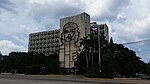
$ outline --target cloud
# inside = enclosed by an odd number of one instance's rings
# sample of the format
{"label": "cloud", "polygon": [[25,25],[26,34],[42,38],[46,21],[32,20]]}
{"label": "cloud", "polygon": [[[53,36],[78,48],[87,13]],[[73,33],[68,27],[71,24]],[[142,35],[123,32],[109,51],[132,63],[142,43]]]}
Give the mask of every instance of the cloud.
{"label": "cloud", "polygon": [[[150,1],[148,0],[139,0],[137,3],[137,0],[94,0],[96,1],[90,0],[61,0],[63,1],[57,0],[0,0],[0,12],[1,10],[0,17],[0,40],[12,44],[16,46],[23,46],[25,49],[22,50],[27,50],[28,38],[28,34],[30,33],[42,31],[47,31],[52,29],[59,28],[59,22],[60,18],[61,18],[74,15],[79,14],[83,12],[87,12],[91,17],[91,21],[95,21],[99,23],[97,24],[106,23],[109,27],[110,37],[113,37],[114,41],[115,42],[120,43],[131,42],[149,38],[150,34],[149,32],[150,30],[149,25],[150,27],[150,4],[149,6]],[[135,50],[139,49],[135,44],[132,48],[132,46],[127,46]],[[145,46],[140,49],[142,50],[146,47]],[[20,47],[15,47],[15,48],[20,49]],[[12,51],[10,51],[4,53],[8,53],[7,54]],[[8,48],[8,50],[9,50],[9,46],[4,49]],[[146,43],[141,44],[145,45]]]}
{"label": "cloud", "polygon": [[53,28],[57,28],[55,27],[59,28],[59,19],[65,16],[70,16],[78,13],[82,11],[83,10],[79,7],[78,6],[76,7],[69,5],[69,3],[64,2],[66,1],[61,1],[61,4],[59,0],[55,0],[54,2],[54,0],[50,1],[37,2],[33,0],[32,1],[31,3],[30,1],[29,7],[30,5],[29,13],[28,11],[29,15],[31,15],[36,22],[42,25],[46,28],[49,29],[50,27]]}
{"label": "cloud", "polygon": [[27,51],[25,47],[23,46],[19,46],[10,41],[6,40],[1,40],[0,43],[0,49],[2,50],[0,50],[2,54],[3,54],[7,55],[5,54],[9,55],[7,54],[13,51],[16,52]]}
{"label": "cloud", "polygon": [[[148,3],[150,2],[148,0],[144,0],[144,1],[141,0],[137,2],[136,0],[125,0],[125,2],[119,1],[119,0],[115,0],[114,3],[115,4],[108,7],[108,8],[110,7],[112,11],[111,12],[115,14],[113,21],[111,22],[107,16],[106,15],[106,20],[108,21],[105,21],[105,18],[103,22],[104,22],[108,23],[110,26],[110,37],[111,35],[114,39],[114,41],[119,43],[130,42],[136,41],[149,38],[150,34],[148,31],[150,31],[150,27],[149,29],[150,23],[150,9],[149,11],[150,7]],[[118,1],[118,3],[116,2]],[[115,12],[116,11],[118,12]]]}
{"label": "cloud", "polygon": [[16,3],[18,7],[17,10],[18,8],[17,12],[18,12],[17,14],[13,14],[6,12],[6,11],[1,14],[0,17],[1,21],[0,22],[0,30],[1,28],[0,34],[3,34],[11,36],[16,35],[22,34],[26,34],[26,37],[29,33],[33,32],[42,31],[44,29],[43,25],[40,24],[36,22],[33,18],[33,16],[30,16],[29,13],[30,12],[32,11],[29,11],[30,9],[29,5],[26,3],[24,2],[26,1],[18,0],[20,1],[16,0],[16,2],[14,3]]}
{"label": "cloud", "polygon": [[0,0],[0,11],[2,11],[2,9],[6,10],[13,13],[17,13],[16,8],[17,7],[15,3],[14,3],[9,0]]}
{"label": "cloud", "polygon": [[[8,0],[4,1],[0,3],[11,4],[12,4],[12,8],[10,12],[14,11],[15,9],[15,5],[16,3],[17,5],[17,14],[12,14],[5,11],[0,15],[1,20],[0,23],[0,27],[1,31],[0,32],[0,36],[1,44],[3,43],[4,44],[5,42],[9,44],[12,44],[12,46],[3,47],[6,45],[0,45],[0,46],[2,50],[1,50],[3,54],[7,54],[12,51],[14,50],[18,50],[22,51],[19,46],[24,47],[23,50],[28,50],[27,49],[28,45],[28,36],[30,33],[42,31],[47,31],[51,29],[58,28],[59,28],[59,23],[60,17],[64,17],[73,15],[79,13],[79,11],[81,11],[80,7],[73,7],[71,6],[67,3],[65,1],[61,3],[58,1],[50,1],[52,2],[46,1],[43,5],[42,3],[43,1],[39,3],[35,2],[25,1],[27,0],[23,0],[17,1],[19,0],[14,1],[15,4],[14,4],[10,1]],[[1,5],[0,7],[1,9]],[[8,52],[7,50],[8,48]],[[68,12],[69,11],[71,12]]]}
{"label": "cloud", "polygon": [[86,12],[87,10],[90,15],[91,15],[92,19],[92,20],[97,21],[109,21],[111,22],[116,20],[118,15],[120,14],[120,12],[130,5],[131,1],[129,0],[119,1],[121,0],[110,0],[112,1],[108,0],[100,0],[98,1],[99,0],[92,2],[88,4],[86,10],[87,8]]}

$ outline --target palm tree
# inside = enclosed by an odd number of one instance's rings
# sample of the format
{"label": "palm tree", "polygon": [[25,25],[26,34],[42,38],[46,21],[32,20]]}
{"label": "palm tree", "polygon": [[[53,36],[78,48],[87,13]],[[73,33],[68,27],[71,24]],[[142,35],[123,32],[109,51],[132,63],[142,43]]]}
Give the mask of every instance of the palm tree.
{"label": "palm tree", "polygon": [[86,67],[88,70],[88,65],[89,67],[88,63],[89,65],[88,60],[87,52],[89,51],[89,40],[87,36],[85,37],[84,37],[80,39],[81,41],[80,42],[80,46],[83,46],[83,49],[86,53]]}
{"label": "palm tree", "polygon": [[90,38],[89,40],[87,36],[85,37],[84,37],[80,39],[81,41],[80,42],[80,46],[83,46],[83,49],[84,51],[89,50],[89,44]]}
{"label": "palm tree", "polygon": [[92,33],[87,36],[80,39],[81,41],[80,42],[80,46],[83,46],[83,50],[86,50],[84,51],[88,50],[88,52],[90,48],[92,48],[96,47],[98,41],[97,40],[97,36]]}
{"label": "palm tree", "polygon": [[[80,45],[83,46],[82,50],[85,51],[86,55],[86,60],[87,68],[89,68],[89,64],[91,64],[91,69],[93,65],[93,55],[94,51],[97,44],[96,41],[97,43],[96,35],[95,35],[92,33],[87,36],[80,39],[81,40]],[[91,53],[92,55],[90,56]],[[88,55],[89,52],[89,56]],[[89,61],[90,60],[92,61]],[[90,62],[92,63],[89,63]]]}

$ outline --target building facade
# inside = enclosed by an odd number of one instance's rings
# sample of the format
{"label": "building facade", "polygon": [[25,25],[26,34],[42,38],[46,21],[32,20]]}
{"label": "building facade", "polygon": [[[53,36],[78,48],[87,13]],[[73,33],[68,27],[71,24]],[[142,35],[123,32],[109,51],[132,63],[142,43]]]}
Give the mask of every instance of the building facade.
{"label": "building facade", "polygon": [[47,31],[34,33],[29,34],[29,39],[28,52],[43,53],[47,56],[54,53],[59,53],[59,35],[60,37],[59,33],[60,35],[60,30],[58,29],[56,30]]}
{"label": "building facade", "polygon": [[104,35],[106,40],[109,42],[109,30],[107,25],[105,24],[102,24],[98,25],[98,26],[100,30],[100,34]]}
{"label": "building facade", "polygon": [[98,30],[100,33],[100,35],[104,35],[106,40],[109,42],[109,29],[107,25],[108,24],[101,24],[99,25],[95,22],[94,22],[90,23],[91,30],[90,28],[91,32],[96,32],[94,33],[98,35]]}
{"label": "building facade", "polygon": [[81,47],[80,46],[80,38],[82,38],[86,36],[90,33],[90,16],[88,14],[84,13],[81,14],[73,16],[60,19],[60,50],[59,55],[60,67],[62,67],[70,69],[70,68],[74,67],[74,63],[76,60],[77,55],[76,57],[76,55]]}
{"label": "building facade", "polygon": [[100,31],[100,34],[103,34],[106,38],[107,41],[109,41],[109,33],[108,26],[105,24],[103,24],[99,25],[95,22],[90,23],[90,15],[89,15],[86,13],[82,13],[77,15],[63,18],[60,19],[60,29],[56,30],[42,32],[32,33],[29,36],[29,45],[28,50],[29,52],[44,53],[45,55],[49,55],[54,53],[52,52],[59,53],[59,57],[60,67],[67,68],[65,69],[71,70],[69,69],[74,67],[75,60],[76,62],[77,60],[77,53],[79,53],[79,50],[82,50],[82,46],[80,46],[80,39],[86,36],[92,32],[94,32],[90,30],[94,28],[98,29],[99,27]]}

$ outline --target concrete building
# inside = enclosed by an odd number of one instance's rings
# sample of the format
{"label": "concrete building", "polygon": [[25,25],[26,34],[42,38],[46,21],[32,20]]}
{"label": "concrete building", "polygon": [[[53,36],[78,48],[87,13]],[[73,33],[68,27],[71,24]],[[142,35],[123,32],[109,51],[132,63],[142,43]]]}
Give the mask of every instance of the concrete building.
{"label": "concrete building", "polygon": [[88,14],[84,13],[81,14],[69,17],[63,18],[60,19],[60,50],[59,55],[60,67],[69,68],[67,69],[74,67],[74,63],[76,60],[76,53],[78,53],[80,46],[80,38],[84,38],[83,37],[88,35],[89,33],[90,35],[90,16]]}
{"label": "concrete building", "polygon": [[100,31],[100,34],[105,36],[107,38],[105,38],[109,43],[109,30],[107,25],[105,24],[101,24],[99,25],[95,22],[94,22],[90,23],[91,30],[90,28],[91,32],[95,32],[97,33],[94,33],[98,35],[97,31],[98,33],[98,27]]}
{"label": "concrete building", "polygon": [[102,34],[107,38],[105,39],[109,41],[109,33],[108,26],[105,24],[103,24],[99,25],[95,22],[90,23],[90,15],[89,15],[86,13],[82,13],[77,15],[63,18],[60,19],[60,30],[56,30],[41,32],[33,33],[29,35],[29,47],[28,51],[31,52],[43,53],[46,55],[52,54],[54,52],[60,53],[59,54],[60,67],[62,67],[68,69],[70,72],[70,68],[74,67],[74,63],[75,63],[77,57],[77,53],[79,53],[79,49],[83,50],[82,49],[82,47],[80,45],[80,39],[90,34],[92,28],[100,28],[100,34]]}
{"label": "concrete building", "polygon": [[29,41],[28,50],[29,52],[44,53],[45,55],[49,55],[54,53],[52,52],[59,53],[59,38],[60,34],[59,36],[60,32],[59,29],[55,30],[48,31],[33,33],[29,34]]}
{"label": "concrete building", "polygon": [[101,24],[97,26],[100,28],[100,34],[102,34],[107,38],[105,38],[109,43],[109,30],[107,25],[105,24]]}

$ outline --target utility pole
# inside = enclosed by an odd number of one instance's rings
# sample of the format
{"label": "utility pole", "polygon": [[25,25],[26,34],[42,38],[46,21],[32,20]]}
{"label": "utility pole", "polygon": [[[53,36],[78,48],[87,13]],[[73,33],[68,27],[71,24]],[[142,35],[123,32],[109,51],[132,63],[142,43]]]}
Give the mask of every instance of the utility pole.
{"label": "utility pole", "polygon": [[98,28],[98,41],[99,53],[99,66],[100,70],[99,70],[101,73],[101,55],[100,50],[101,52],[100,47],[100,29],[99,24],[97,28]]}
{"label": "utility pole", "polygon": [[88,66],[88,61],[87,50],[86,51],[86,60],[87,70],[88,68],[89,64]]}

